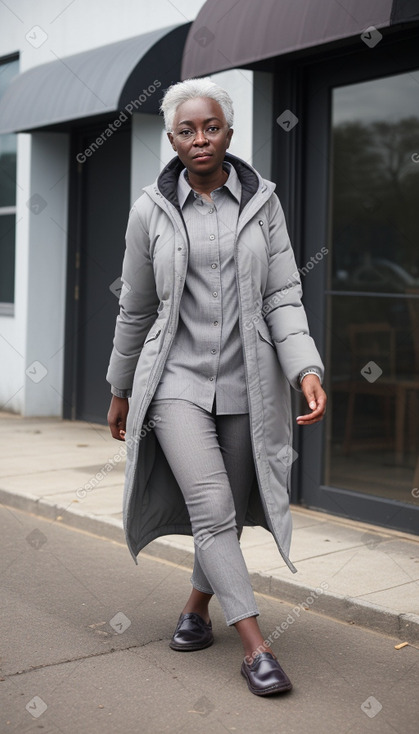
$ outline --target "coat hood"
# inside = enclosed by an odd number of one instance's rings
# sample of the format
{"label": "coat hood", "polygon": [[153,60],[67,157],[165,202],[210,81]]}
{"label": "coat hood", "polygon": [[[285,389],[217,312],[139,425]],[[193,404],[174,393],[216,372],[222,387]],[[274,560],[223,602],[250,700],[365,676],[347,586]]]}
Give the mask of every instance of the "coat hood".
{"label": "coat hood", "polygon": [[[229,153],[225,153],[224,160],[234,166],[242,187],[242,193],[239,210],[239,215],[259,190],[270,196],[276,188],[275,183],[263,179],[257,171],[249,164],[240,158]],[[143,189],[146,193],[150,193],[150,190],[158,190],[162,196],[166,199],[180,212],[180,207],[177,195],[177,188],[179,176],[181,172],[185,167],[177,155],[164,167],[154,184]]]}

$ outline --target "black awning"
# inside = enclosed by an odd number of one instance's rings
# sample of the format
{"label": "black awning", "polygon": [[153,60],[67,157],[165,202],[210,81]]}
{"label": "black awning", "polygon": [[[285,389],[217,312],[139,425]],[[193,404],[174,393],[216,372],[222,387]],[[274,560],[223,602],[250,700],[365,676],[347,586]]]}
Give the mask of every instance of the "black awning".
{"label": "black awning", "polygon": [[0,133],[19,132],[29,132],[45,129],[68,129],[74,121],[89,118],[95,118],[119,111],[137,100],[130,111],[157,113],[160,100],[166,87],[180,79],[180,68],[184,43],[190,23],[164,28],[87,51],[55,60],[32,68],[16,76],[0,100]]}
{"label": "black awning", "polygon": [[182,79],[197,77],[233,68],[249,66],[262,60],[355,36],[359,36],[372,26],[377,30],[398,24],[419,21],[419,0],[207,0],[192,25],[185,46],[182,68]]}

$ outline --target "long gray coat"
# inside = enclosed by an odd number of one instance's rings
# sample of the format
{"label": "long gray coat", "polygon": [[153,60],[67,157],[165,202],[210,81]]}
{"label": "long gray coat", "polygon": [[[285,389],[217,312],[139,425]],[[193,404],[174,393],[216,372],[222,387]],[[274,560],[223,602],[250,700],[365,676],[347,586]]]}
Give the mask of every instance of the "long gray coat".
{"label": "long gray coat", "polygon": [[[132,389],[126,436],[127,460],[123,506],[123,521],[128,546],[136,564],[139,551],[156,537],[167,534],[192,534],[188,512],[179,487],[156,438],[152,425],[160,418],[150,415],[148,409],[160,378],[177,329],[180,303],[188,266],[188,235],[176,194],[178,176],[183,167],[176,156],[167,165],[153,185],[147,187],[131,209],[127,229],[120,304],[107,380],[118,389]],[[255,472],[255,479],[248,506],[246,525],[261,525],[271,532],[286,563],[292,571],[296,570],[288,557],[291,538],[292,523],[289,506],[292,430],[290,385],[299,390],[298,375],[304,368],[315,365],[323,375],[323,364],[309,332],[305,312],[301,304],[301,285],[282,210],[272,182],[263,179],[252,167],[236,156],[227,153],[224,159],[234,165],[242,185],[242,197],[235,241],[235,257],[239,305],[239,322],[244,355]]]}

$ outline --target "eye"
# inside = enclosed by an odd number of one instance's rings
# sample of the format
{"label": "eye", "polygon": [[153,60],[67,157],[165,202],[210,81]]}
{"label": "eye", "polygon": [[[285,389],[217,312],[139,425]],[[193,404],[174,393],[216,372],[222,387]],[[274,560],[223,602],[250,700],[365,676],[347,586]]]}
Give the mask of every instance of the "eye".
{"label": "eye", "polygon": [[207,132],[213,133],[218,132],[219,128],[220,127],[213,125],[215,126],[210,126],[207,128]]}
{"label": "eye", "polygon": [[185,137],[187,137],[191,135],[192,133],[192,131],[187,129],[180,131],[179,135]]}

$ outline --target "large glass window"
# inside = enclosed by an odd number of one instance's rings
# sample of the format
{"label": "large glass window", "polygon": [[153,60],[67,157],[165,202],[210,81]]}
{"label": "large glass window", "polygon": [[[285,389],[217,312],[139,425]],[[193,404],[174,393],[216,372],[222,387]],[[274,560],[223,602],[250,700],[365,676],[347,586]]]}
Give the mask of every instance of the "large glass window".
{"label": "large glass window", "polygon": [[[16,134],[2,134],[0,138],[0,313],[11,313],[11,305],[14,301],[15,253],[16,198]],[[11,80],[18,72],[18,60],[0,63],[0,99],[6,90]]]}
{"label": "large glass window", "polygon": [[331,407],[329,411],[324,484],[410,503],[417,502],[415,490],[419,485],[419,206],[419,72],[411,72],[334,89],[332,97],[332,122],[330,258],[328,280],[329,345],[328,349]]}

